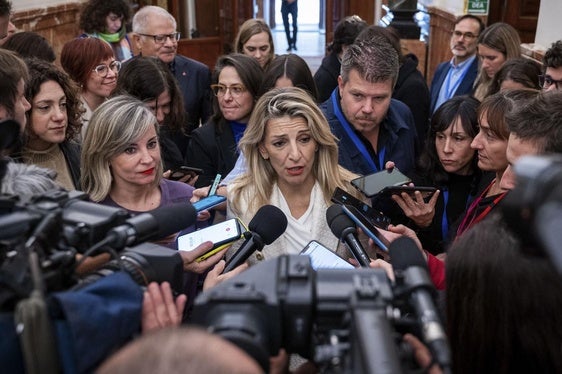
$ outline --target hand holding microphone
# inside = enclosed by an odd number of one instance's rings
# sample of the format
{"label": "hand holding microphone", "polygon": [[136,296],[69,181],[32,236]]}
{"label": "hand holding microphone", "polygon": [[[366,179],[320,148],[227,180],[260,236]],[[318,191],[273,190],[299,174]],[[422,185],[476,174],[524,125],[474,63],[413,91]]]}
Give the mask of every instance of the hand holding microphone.
{"label": "hand holding microphone", "polygon": [[287,218],[283,212],[277,207],[270,205],[263,205],[256,213],[248,225],[249,230],[245,235],[246,239],[237,251],[228,261],[222,274],[229,272],[243,263],[257,250],[261,251],[265,245],[269,245],[285,232],[288,223]]}

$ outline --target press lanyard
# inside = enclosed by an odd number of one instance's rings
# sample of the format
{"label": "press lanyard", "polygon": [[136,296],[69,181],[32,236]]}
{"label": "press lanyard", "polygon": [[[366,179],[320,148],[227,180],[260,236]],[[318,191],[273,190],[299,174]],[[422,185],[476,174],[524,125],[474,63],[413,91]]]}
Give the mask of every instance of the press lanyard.
{"label": "press lanyard", "polygon": [[385,147],[382,147],[378,153],[379,165],[377,166],[371,157],[367,149],[364,144],[359,138],[355,132],[342,114],[338,104],[337,88],[331,93],[331,98],[334,112],[341,125],[356,147],[367,161],[368,162],[372,172],[376,172],[384,169]]}
{"label": "press lanyard", "polygon": [[[447,236],[449,228],[448,225],[447,207],[449,198],[449,192],[447,188],[443,188],[443,193],[442,193],[444,201],[444,205],[442,217],[442,239],[445,240]],[[467,198],[466,207],[467,205],[468,207],[472,200],[472,196],[469,194]]]}
{"label": "press lanyard", "polygon": [[479,222],[488,215],[491,210],[504,198],[507,192],[499,193],[494,199],[491,204],[486,207],[478,216],[474,216],[477,208],[480,202],[490,189],[495,182],[493,181],[482,193],[470,206],[462,222],[457,231],[457,236],[461,235],[462,233],[475,224]]}

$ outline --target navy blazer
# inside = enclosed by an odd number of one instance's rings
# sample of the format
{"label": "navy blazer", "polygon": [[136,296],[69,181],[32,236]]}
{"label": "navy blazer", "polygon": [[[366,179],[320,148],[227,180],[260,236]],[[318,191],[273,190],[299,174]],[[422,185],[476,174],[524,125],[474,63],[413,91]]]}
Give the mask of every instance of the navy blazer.
{"label": "navy blazer", "polygon": [[[177,81],[183,97],[184,109],[187,114],[187,125],[185,129],[187,135],[207,121],[212,113],[211,100],[212,99],[210,87],[211,83],[211,73],[208,67],[202,63],[197,61],[180,55],[175,56],[171,69]],[[188,137],[176,136],[175,141],[183,155],[185,156],[188,145]]]}
{"label": "navy blazer", "polygon": [[[439,95],[440,90],[451,67],[450,60],[439,64],[433,77],[430,90],[431,101],[430,106],[430,115],[434,112],[436,103]],[[453,96],[469,94],[473,94],[473,85],[478,73],[478,56],[472,62],[468,69],[468,70],[461,83],[455,92]]]}
{"label": "navy blazer", "polygon": [[[403,172],[408,175],[413,171],[418,152],[417,145],[417,135],[414,120],[410,109],[403,103],[392,98],[386,117],[381,124],[380,142],[386,149],[384,162],[390,161],[394,161],[396,166]],[[321,104],[320,108],[326,117],[330,126],[332,132],[338,140],[338,152],[339,164],[343,167],[357,174],[365,175],[373,173],[368,162],[357,148],[340,123],[334,112],[332,99],[331,96],[328,100]],[[338,101],[340,100],[339,94],[337,95]]]}

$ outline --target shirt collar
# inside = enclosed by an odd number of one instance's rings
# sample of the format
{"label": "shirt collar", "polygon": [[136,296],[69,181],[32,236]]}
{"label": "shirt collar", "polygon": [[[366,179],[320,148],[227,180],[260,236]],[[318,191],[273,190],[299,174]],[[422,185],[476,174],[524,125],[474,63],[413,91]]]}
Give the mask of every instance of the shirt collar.
{"label": "shirt collar", "polygon": [[450,64],[451,68],[456,69],[461,69],[472,62],[476,57],[476,54],[466,60],[456,65],[454,63],[455,59],[454,57],[450,60]]}

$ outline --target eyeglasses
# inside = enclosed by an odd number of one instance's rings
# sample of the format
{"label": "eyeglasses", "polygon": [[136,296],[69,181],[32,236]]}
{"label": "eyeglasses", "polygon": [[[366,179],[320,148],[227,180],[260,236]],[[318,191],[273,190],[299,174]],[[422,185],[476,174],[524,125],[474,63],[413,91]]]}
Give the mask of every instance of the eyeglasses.
{"label": "eyeglasses", "polygon": [[539,83],[540,85],[543,89],[547,89],[549,87],[553,84],[554,84],[556,89],[559,89],[559,84],[562,84],[562,80],[555,80],[549,75],[539,75]]}
{"label": "eyeglasses", "polygon": [[454,37],[459,38],[463,37],[467,40],[472,40],[478,37],[480,35],[474,35],[473,33],[469,32],[464,33],[460,31],[455,30],[453,33]]}
{"label": "eyeglasses", "polygon": [[96,66],[92,71],[95,71],[100,77],[105,78],[108,74],[110,69],[116,74],[120,71],[121,67],[121,63],[122,62],[114,60],[116,61],[112,61],[109,65],[105,64],[101,64]]}
{"label": "eyeglasses", "polygon": [[211,88],[216,97],[221,97],[225,95],[227,91],[230,91],[231,96],[236,97],[238,97],[248,90],[244,87],[245,86],[239,85],[226,86],[222,84],[212,84]]}
{"label": "eyeglasses", "polygon": [[180,39],[181,33],[179,32],[173,32],[175,33],[167,34],[154,35],[148,34],[138,33],[139,35],[153,38],[155,43],[158,44],[164,44],[169,37],[172,42],[177,41]]}

